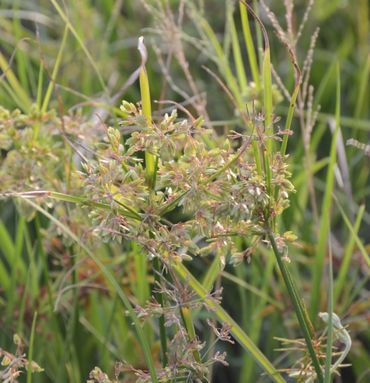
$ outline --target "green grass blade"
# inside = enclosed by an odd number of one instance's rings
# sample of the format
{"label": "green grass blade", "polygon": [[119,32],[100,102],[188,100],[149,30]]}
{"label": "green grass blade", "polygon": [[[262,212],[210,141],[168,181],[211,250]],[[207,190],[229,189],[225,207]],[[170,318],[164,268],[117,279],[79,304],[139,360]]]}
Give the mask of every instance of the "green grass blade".
{"label": "green grass blade", "polygon": [[0,284],[5,291],[8,291],[11,281],[8,270],[2,260],[0,258]]}
{"label": "green grass blade", "polygon": [[52,92],[53,89],[55,85],[56,79],[60,66],[63,57],[64,51],[65,48],[68,35],[68,28],[66,24],[64,31],[61,44],[58,52],[50,80],[44,99],[42,104],[41,111],[42,114],[46,113],[46,112],[48,108],[50,99]]}
{"label": "green grass blade", "polygon": [[[17,71],[18,77],[21,85],[26,94],[30,94],[30,90],[29,88],[27,68],[30,68],[29,58],[27,54],[21,48],[16,50],[15,58],[16,56]],[[21,40],[23,36],[22,35],[22,26],[20,20],[17,18],[13,18],[12,23],[13,28],[12,32],[17,40]],[[19,6],[20,0],[15,0],[13,4],[13,11],[15,15],[19,10]]]}
{"label": "green grass blade", "polygon": [[[138,49],[141,55],[141,66],[139,76],[140,89],[142,109],[142,113],[146,120],[148,128],[152,128],[152,113],[149,81],[145,66],[147,55],[146,48],[144,44],[143,37],[139,37]],[[155,193],[155,188],[158,158],[147,150],[145,152],[145,169],[146,181],[151,192]],[[164,314],[159,317],[160,340],[161,346],[161,358],[163,367],[166,367],[168,363],[167,350],[167,339]],[[158,283],[160,283],[160,261],[156,256],[153,260],[154,279]],[[157,292],[155,295],[158,302],[164,308],[164,303],[163,294]]]}
{"label": "green grass blade", "polygon": [[41,62],[39,66],[39,71],[37,87],[36,102],[36,104],[39,110],[41,110],[42,102],[42,92],[43,88],[44,72],[43,64]]}
{"label": "green grass blade", "polygon": [[354,113],[354,117],[358,119],[361,115],[362,110],[363,111],[365,103],[366,90],[368,89],[369,78],[370,66],[370,54],[369,54],[366,61],[363,71],[360,78],[360,88],[358,94],[358,98],[356,104],[356,108]]}
{"label": "green grass blade", "polygon": [[23,111],[27,112],[31,109],[32,101],[26,91],[22,87],[17,78],[12,70],[9,66],[9,64],[6,60],[0,51],[0,68],[3,72],[9,83],[12,91],[16,97],[17,100],[19,100],[19,106]]}
{"label": "green grass blade", "polygon": [[332,374],[331,373],[332,352],[333,340],[333,267],[332,256],[331,241],[329,237],[329,256],[328,285],[328,310],[327,308],[328,317],[327,330],[328,328],[326,351],[325,360],[324,383],[330,383]]}
{"label": "green grass blade", "polygon": [[[196,339],[196,334],[194,325],[192,317],[192,313],[190,309],[187,307],[182,307],[180,310],[182,319],[184,323],[189,339],[190,343]],[[199,363],[201,362],[201,358],[200,353],[197,349],[193,353],[194,359]]]}
{"label": "green grass blade", "polygon": [[0,249],[3,254],[7,260],[11,265],[12,262],[13,255],[15,252],[15,247],[10,235],[3,222],[0,222],[0,237],[1,247]]}
{"label": "green grass blade", "polygon": [[220,71],[223,75],[226,81],[227,85],[230,89],[238,104],[239,108],[244,108],[241,95],[240,89],[235,78],[221,45],[218,40],[214,32],[208,22],[204,18],[198,19],[198,21],[214,50],[218,59],[217,62],[219,66]]}
{"label": "green grass blade", "polygon": [[[89,206],[106,210],[112,210],[111,204],[93,201],[84,197],[70,195],[65,193],[61,193],[52,191],[31,191],[33,192],[11,193],[5,193],[4,197],[20,197],[26,199],[30,199],[40,197],[46,197],[61,201],[77,204]],[[136,220],[141,220],[141,216],[134,209],[129,206],[122,203],[118,198],[113,200],[120,206],[116,207],[117,212],[128,218],[132,218]]]}
{"label": "green grass blade", "polygon": [[249,62],[251,69],[253,80],[256,85],[257,93],[260,89],[261,88],[259,72],[257,59],[255,49],[251,32],[248,17],[247,9],[244,4],[240,3],[240,10],[242,25],[244,39],[248,55]]}
{"label": "green grass blade", "polygon": [[85,44],[70,21],[65,13],[57,2],[56,0],[50,0],[50,1],[59,14],[62,19],[73,35],[81,47],[84,52],[96,74],[99,82],[102,88],[107,93],[107,89],[103,78],[98,68],[94,59],[91,55]]}
{"label": "green grass blade", "polygon": [[361,240],[353,228],[352,224],[350,220],[347,216],[345,212],[342,207],[336,199],[333,200],[335,200],[341,214],[344,222],[347,227],[352,235],[354,236],[354,239],[364,259],[368,266],[369,268],[370,266],[370,257]]}
{"label": "green grass blade", "polygon": [[231,7],[229,7],[230,9],[228,12],[229,23],[228,24],[230,27],[232,46],[233,55],[234,59],[237,76],[239,82],[239,86],[243,95],[246,92],[248,84],[247,82],[247,78],[244,67],[238,36],[234,20]]}
{"label": "green grass blade", "polygon": [[362,205],[359,210],[353,227],[353,233],[352,231],[346,246],[339,271],[338,276],[337,274],[336,281],[334,291],[334,304],[338,302],[339,297],[340,297],[346,281],[348,274],[350,270],[350,263],[353,252],[356,237],[359,230],[362,219],[365,209],[365,205]]}
{"label": "green grass blade", "polygon": [[30,337],[29,346],[28,358],[27,377],[27,383],[32,383],[32,369],[33,353],[34,345],[35,333],[37,317],[37,310],[34,314],[32,324]]}
{"label": "green grass blade", "polygon": [[291,130],[291,124],[293,119],[294,113],[297,97],[299,93],[300,88],[300,84],[298,84],[295,88],[291,98],[288,110],[287,118],[286,119],[285,130],[286,134],[284,136],[283,141],[280,152],[281,152],[282,156],[285,156],[286,152],[289,135],[289,134]]}
{"label": "green grass blade", "polygon": [[321,281],[323,272],[326,250],[327,240],[329,233],[329,226],[332,196],[334,188],[334,169],[336,162],[336,154],[337,138],[339,130],[340,118],[340,84],[339,63],[337,66],[337,82],[336,105],[336,111],[335,130],[332,139],[330,151],[330,161],[327,173],[325,193],[321,211],[321,218],[318,243],[315,258],[313,272],[313,278],[311,296],[311,305],[310,309],[311,319],[315,322],[317,318],[319,308],[321,291]]}
{"label": "green grass blade", "polygon": [[[273,134],[273,114],[272,91],[272,85],[271,70],[270,49],[269,45],[267,45],[264,52],[263,69],[263,74],[264,96],[264,108],[265,126],[265,130],[267,134]],[[272,139],[267,139],[267,145],[270,152],[272,151]]]}
{"label": "green grass blade", "polygon": [[[258,23],[259,24],[263,35],[264,40],[263,69],[262,67],[263,80],[264,110],[263,108],[264,116],[264,120],[265,134],[268,136],[273,134],[273,113],[272,90],[271,65],[270,54],[270,46],[267,32],[263,24],[251,6],[243,0],[241,0],[244,6],[248,8],[249,11]],[[265,147],[263,153],[263,158],[267,192],[270,196],[272,192],[271,187],[272,173],[270,165],[270,159],[273,149],[273,141],[272,137],[268,137],[264,143]]]}
{"label": "green grass blade", "polygon": [[253,285],[249,283],[248,283],[239,277],[224,271],[221,271],[220,273],[222,277],[234,283],[239,286],[243,289],[248,291],[269,303],[273,305],[279,310],[283,310],[283,305],[278,301],[271,297],[266,293],[262,291]]}
{"label": "green grass blade", "polygon": [[[145,46],[143,42],[142,36],[139,40],[139,44],[138,48],[142,57],[142,61],[139,76],[141,98],[142,110],[143,115],[145,118],[149,129],[152,127],[152,115],[151,102],[150,89],[149,82],[145,66],[146,57],[147,55]],[[155,186],[156,175],[157,159],[155,155],[146,150],[145,153],[145,168],[146,178],[148,185],[150,189],[154,190]]]}
{"label": "green grass blade", "polygon": [[[261,299],[257,300],[253,300],[251,305],[250,312],[250,318],[253,318],[252,322],[250,325],[249,335],[255,344],[259,343],[261,336],[262,323],[264,318],[261,314],[265,307],[267,302],[266,299]],[[256,285],[260,283],[261,285],[261,290],[264,294],[266,296],[272,280],[274,271],[275,261],[273,255],[269,254],[263,271],[263,275],[257,272],[255,267],[252,273],[252,282]],[[254,361],[250,358],[246,358],[243,364],[242,372],[244,381],[248,382],[256,380],[255,369],[255,365]]]}
{"label": "green grass blade", "polygon": [[7,318],[11,318],[13,313],[13,309],[16,302],[16,298],[15,296],[17,289],[17,285],[18,277],[21,282],[25,279],[26,275],[26,267],[24,263],[22,258],[23,246],[25,231],[26,222],[24,218],[20,217],[17,225],[16,236],[14,251],[12,255],[12,260],[10,264],[11,268],[11,280],[10,287],[8,293]]}
{"label": "green grass blade", "polygon": [[58,227],[84,250],[89,257],[93,260],[102,272],[109,282],[114,291],[118,294],[134,325],[143,354],[153,382],[158,383],[158,380],[154,364],[149,345],[142,329],[141,325],[127,296],[116,280],[114,276],[102,262],[72,231],[44,209],[29,199],[25,199],[23,200],[44,215],[51,221],[55,223]]}
{"label": "green grass blade", "polygon": [[182,263],[177,263],[172,265],[173,268],[180,277],[189,284],[189,285],[200,298],[210,307],[220,323],[228,325],[233,336],[238,342],[254,359],[273,380],[278,383],[283,383],[285,381],[280,374],[241,328],[219,304],[212,299],[208,297],[208,292],[202,285],[187,269]]}
{"label": "green grass blade", "polygon": [[[163,367],[166,367],[168,364],[168,358],[167,353],[168,353],[166,328],[165,325],[165,318],[163,314],[159,318],[160,339],[161,347],[161,357]],[[154,278],[156,283],[160,284],[161,280],[160,274],[161,272],[159,259],[156,256],[153,260]],[[155,293],[155,297],[163,309],[164,307],[164,301],[162,293]],[[191,322],[191,317],[190,313],[186,317],[189,321],[185,323]],[[189,331],[188,327],[185,328]]]}
{"label": "green grass blade", "polygon": [[298,294],[295,284],[285,263],[282,259],[282,255],[279,251],[272,233],[269,233],[269,239],[271,243],[278,265],[283,277],[286,286],[295,310],[296,315],[301,329],[303,333],[307,348],[317,375],[317,377],[320,383],[323,382],[323,377],[321,367],[314,348],[313,345],[313,330],[308,316],[304,305]]}
{"label": "green grass blade", "polygon": [[221,259],[219,254],[214,257],[214,258],[208,270],[203,279],[202,284],[205,290],[209,292],[212,288],[219,274],[222,270]]}

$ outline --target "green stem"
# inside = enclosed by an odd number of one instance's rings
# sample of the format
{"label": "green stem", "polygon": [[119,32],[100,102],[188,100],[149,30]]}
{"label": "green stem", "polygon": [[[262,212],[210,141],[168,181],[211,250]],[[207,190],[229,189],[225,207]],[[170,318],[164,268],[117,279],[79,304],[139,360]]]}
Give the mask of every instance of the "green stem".
{"label": "green stem", "polygon": [[[181,311],[181,316],[188,334],[190,342],[191,342],[196,339],[196,336],[194,324],[192,318],[191,312],[189,308],[190,307],[183,307],[179,310]],[[201,357],[199,351],[195,350],[193,353],[194,358],[199,364],[201,361]]]}
{"label": "green stem", "polygon": [[34,345],[35,331],[37,318],[37,314],[38,315],[37,310],[34,314],[32,323],[30,339],[29,344],[28,367],[27,370],[27,383],[31,383],[32,381],[32,367],[33,353]]}
{"label": "green stem", "polygon": [[[145,117],[148,127],[152,128],[152,116],[151,101],[149,80],[146,72],[145,63],[146,58],[143,56],[143,52],[139,49],[140,53],[142,56],[142,64],[139,76],[141,99],[143,117]],[[145,165],[146,181],[151,193],[155,193],[155,187],[158,159],[155,155],[146,150],[145,153]],[[162,360],[162,366],[166,367],[168,363],[167,352],[167,339],[164,315],[160,315],[159,322],[160,337]],[[156,282],[160,284],[160,263],[158,258],[154,258],[153,262],[154,276]],[[156,293],[155,296],[162,308],[164,307],[164,301],[162,293]]]}
{"label": "green stem", "polygon": [[[167,351],[168,350],[167,345],[167,340],[165,328],[165,320],[164,315],[161,315],[159,319],[160,338],[162,359],[162,363],[163,367],[167,366],[168,362]],[[159,283],[160,281],[160,264],[159,260],[156,256],[153,260],[154,276],[156,282]],[[161,293],[156,293],[155,296],[156,299],[163,309],[164,303],[163,296]]]}
{"label": "green stem", "polygon": [[247,9],[244,4],[240,3],[240,10],[242,25],[244,39],[247,51],[253,79],[256,85],[257,91],[258,93],[261,87],[258,66],[257,58],[255,53],[255,49],[252,35],[249,24]]}
{"label": "green stem", "polygon": [[278,250],[275,239],[273,235],[269,229],[268,236],[274,252],[278,265],[283,277],[286,286],[289,294],[300,326],[304,336],[308,351],[311,357],[312,362],[316,372],[318,380],[321,383],[324,381],[320,363],[317,357],[312,341],[313,335],[312,326],[310,322],[303,303],[298,294],[297,289],[293,280],[286,265],[282,259],[282,253]]}
{"label": "green stem", "polygon": [[220,323],[227,324],[230,329],[230,332],[236,340],[266,372],[276,383],[284,383],[285,381],[280,374],[244,331],[221,306],[211,297],[210,297],[208,292],[203,286],[188,270],[185,265],[179,262],[175,262],[171,265],[172,268],[181,279],[185,281],[200,298],[204,300],[204,302],[210,309]]}

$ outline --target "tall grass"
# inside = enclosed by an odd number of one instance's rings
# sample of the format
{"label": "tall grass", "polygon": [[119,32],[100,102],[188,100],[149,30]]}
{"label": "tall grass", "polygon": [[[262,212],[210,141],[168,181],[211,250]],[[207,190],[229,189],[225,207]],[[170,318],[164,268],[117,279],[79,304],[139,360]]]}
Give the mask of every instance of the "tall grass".
{"label": "tall grass", "polygon": [[[105,379],[119,372],[119,381],[220,381],[340,381],[366,379],[370,353],[367,343],[369,240],[367,234],[370,218],[365,206],[370,194],[368,159],[359,146],[344,146],[348,137],[366,145],[370,128],[368,105],[369,54],[366,39],[370,26],[363,16],[368,8],[365,0],[342,8],[338,2],[331,4],[317,0],[309,13],[310,3],[274,2],[271,16],[257,1],[252,6],[232,1],[203,2],[121,1],[40,2],[15,1],[0,5],[0,150],[0,204],[0,352],[18,363],[14,371],[4,366],[0,376],[21,370],[34,361],[46,370],[30,369],[23,376],[26,382],[76,382]],[[311,65],[301,59],[310,48],[310,38],[317,25],[325,26],[319,34]],[[296,34],[305,11],[308,17],[299,39],[284,39],[277,31]],[[17,333],[25,345],[26,359],[19,358],[12,336]],[[141,59],[135,47],[144,27],[146,46],[139,44]],[[343,36],[334,33],[338,20],[345,26]],[[357,349],[350,351],[351,339],[347,339],[347,326]],[[122,97],[133,102],[118,107]],[[348,367],[338,366],[337,362],[352,364]]]}

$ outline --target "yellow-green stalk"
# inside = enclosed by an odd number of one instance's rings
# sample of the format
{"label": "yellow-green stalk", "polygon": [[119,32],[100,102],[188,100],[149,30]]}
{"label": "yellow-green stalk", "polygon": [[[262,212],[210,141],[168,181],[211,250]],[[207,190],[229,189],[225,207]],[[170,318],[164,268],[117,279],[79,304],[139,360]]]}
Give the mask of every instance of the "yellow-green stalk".
{"label": "yellow-green stalk", "polygon": [[[143,115],[149,128],[152,127],[152,119],[151,102],[149,82],[145,66],[145,64],[147,57],[147,52],[144,44],[143,37],[139,37],[138,49],[140,52],[142,60],[139,75],[139,76],[142,110]],[[146,181],[149,188],[153,194],[155,191],[156,171],[158,158],[147,150],[145,152],[145,165]],[[160,315],[159,322],[162,364],[165,368],[168,364],[167,349],[167,340],[164,315]],[[158,284],[160,281],[160,264],[159,260],[156,256],[153,260],[154,278]],[[162,308],[164,305],[164,301],[161,293],[156,293],[155,295],[158,302]]]}

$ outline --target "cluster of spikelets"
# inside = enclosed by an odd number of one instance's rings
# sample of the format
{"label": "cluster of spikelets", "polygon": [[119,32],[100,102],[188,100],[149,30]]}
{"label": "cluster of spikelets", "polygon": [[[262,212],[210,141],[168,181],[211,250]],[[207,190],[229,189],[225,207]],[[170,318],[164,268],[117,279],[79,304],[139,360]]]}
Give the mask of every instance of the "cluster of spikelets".
{"label": "cluster of spikelets", "polygon": [[19,377],[25,372],[29,371],[32,373],[38,372],[42,372],[43,370],[37,363],[33,361],[29,361],[24,353],[24,345],[20,337],[16,334],[13,338],[14,343],[16,346],[16,350],[15,354],[13,354],[4,350],[0,349],[1,366],[0,373],[0,381],[3,383],[10,383],[17,382]]}
{"label": "cluster of spikelets", "polygon": [[[259,175],[255,161],[250,149],[252,140],[259,140],[258,137],[233,134],[224,143],[210,131],[203,127],[200,119],[179,119],[175,109],[148,128],[143,118],[140,105],[124,102],[121,109],[128,116],[121,124],[121,129],[108,128],[106,138],[94,148],[95,155],[84,165],[80,175],[87,198],[97,204],[109,205],[110,209],[92,209],[90,216],[94,223],[94,235],[111,241],[123,239],[137,242],[150,259],[159,258],[163,266],[152,297],[144,306],[136,305],[136,313],[141,320],[163,316],[167,330],[169,359],[167,367],[157,368],[157,377],[164,382],[183,377],[190,380],[205,379],[210,364],[217,362],[226,363],[224,352],[208,356],[207,345],[196,336],[189,338],[188,330],[184,325],[184,310],[195,311],[203,306],[210,310],[171,270],[172,263],[198,256],[209,255],[218,256],[223,265],[227,262],[238,263],[253,253],[253,248],[262,241],[267,242],[267,232],[270,222],[288,206],[288,194],[293,191],[284,157],[275,154],[271,162],[273,193],[268,194],[264,178]],[[143,152],[149,152],[157,158],[155,190],[146,184]],[[149,382],[151,378],[148,372],[124,365],[124,371],[133,373],[140,382]],[[282,235],[275,234],[276,242],[280,250],[286,249],[286,241],[295,239],[290,232]],[[246,251],[237,246],[236,237],[247,237],[252,245]],[[227,328],[219,330],[214,328],[217,340],[230,341]],[[214,291],[209,296],[220,301],[220,291]],[[121,134],[127,130],[131,132],[126,140]],[[161,304],[155,297],[159,293],[165,303]],[[206,146],[211,140],[217,144],[211,148]],[[96,376],[106,377],[96,370]]]}
{"label": "cluster of spikelets", "polygon": [[[264,178],[259,175],[255,160],[249,149],[254,136],[246,137],[234,134],[223,142],[210,131],[203,127],[201,119],[186,120],[178,118],[176,110],[148,128],[139,107],[131,103],[124,102],[121,109],[129,116],[122,123],[122,131],[130,127],[131,135],[124,143],[120,129],[108,128],[106,139],[95,148],[96,155],[83,165],[81,176],[85,191],[90,199],[98,203],[108,203],[111,207],[110,211],[95,210],[90,213],[95,222],[96,232],[100,237],[119,237],[137,241],[151,256],[169,260],[204,254],[220,254],[224,261],[229,260],[235,263],[241,261],[243,256],[234,244],[234,237],[239,236],[252,239],[255,245],[263,239],[269,219],[280,215],[289,203],[288,196],[293,190],[284,158],[278,152],[271,160],[273,194],[268,194]],[[156,187],[154,191],[147,186],[142,154],[146,150],[157,157]],[[292,237],[288,234],[276,238],[283,249],[285,240]],[[170,218],[174,209],[180,218],[175,224]],[[211,140],[215,143],[212,148],[206,147]],[[122,208],[128,213],[124,218],[121,213]]]}
{"label": "cluster of spikelets", "polygon": [[[174,355],[168,366],[157,372],[163,381],[177,375],[205,378],[209,364],[217,362],[226,363],[224,353],[217,353],[207,357],[206,345],[195,336],[190,340],[183,322],[183,308],[194,310],[204,306],[171,271],[171,263],[198,256],[211,255],[220,257],[221,263],[238,263],[253,254],[253,249],[262,241],[268,242],[266,231],[272,220],[288,206],[288,194],[293,191],[284,157],[277,153],[270,161],[274,193],[268,193],[264,178],[259,173],[251,150],[252,141],[263,147],[262,137],[233,132],[226,140],[203,126],[201,118],[180,119],[175,109],[148,127],[143,117],[140,105],[123,102],[121,110],[126,115],[119,129],[108,128],[105,135],[82,143],[83,131],[75,125],[68,124],[69,118],[56,119],[53,113],[42,117],[35,115],[31,120],[17,112],[2,111],[1,140],[5,155],[2,160],[0,172],[7,172],[6,194],[50,190],[84,196],[88,204],[69,206],[67,224],[92,245],[101,243],[102,238],[108,241],[125,239],[139,244],[149,259],[159,258],[163,265],[160,281],[155,287],[165,299],[166,305],[162,306],[154,298],[143,307],[136,306],[137,315],[143,320],[163,315],[169,333],[169,355]],[[144,152],[150,152],[157,158],[155,191],[148,187],[145,178]],[[47,193],[40,193],[38,202],[53,210],[53,215],[63,223],[66,218],[65,205],[56,201],[50,206]],[[33,167],[22,167],[22,173],[8,171],[13,156],[24,156],[16,159],[19,164],[29,162]],[[276,242],[281,250],[286,248],[285,241],[294,239],[289,232],[282,235],[275,233]],[[246,251],[236,244],[236,237],[249,238],[251,246]],[[132,369],[133,374],[139,374],[142,381],[150,379],[146,372]],[[52,238],[60,234],[52,223],[48,229]],[[71,157],[71,151],[77,153],[69,167],[64,166]],[[220,299],[220,291],[210,293],[213,299]],[[263,116],[252,117],[259,124]],[[70,148],[69,154],[64,145]]]}

